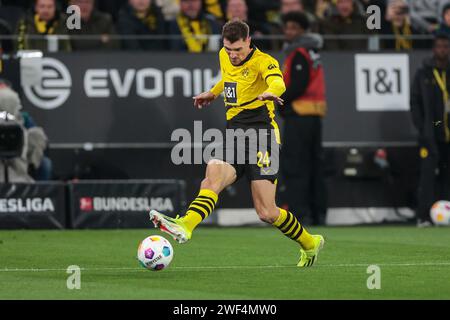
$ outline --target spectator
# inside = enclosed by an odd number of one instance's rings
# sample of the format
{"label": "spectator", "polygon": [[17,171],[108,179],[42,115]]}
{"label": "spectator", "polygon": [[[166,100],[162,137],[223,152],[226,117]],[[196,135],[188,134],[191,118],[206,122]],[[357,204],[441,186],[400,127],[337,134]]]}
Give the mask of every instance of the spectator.
{"label": "spectator", "polygon": [[436,32],[436,34],[444,34],[450,37],[450,3],[445,6],[444,7],[442,13],[442,21],[439,27]]}
{"label": "spectator", "polygon": [[112,17],[115,24],[118,20],[118,16],[121,9],[121,8],[127,4],[128,0],[113,0],[115,1],[107,0],[96,0],[96,6],[99,11],[110,14]]}
{"label": "spectator", "polygon": [[248,20],[248,7],[245,1],[246,0],[237,0],[239,1],[233,0],[229,0],[227,1],[226,12],[226,17],[227,21],[238,19],[237,20],[245,21],[248,25],[249,18]]}
{"label": "spectator", "polygon": [[[40,50],[44,52],[48,52],[49,44],[44,37],[48,35],[67,35],[66,20],[66,16],[58,10],[55,0],[35,0],[34,8],[31,13],[27,14],[24,18],[19,21],[17,30],[18,38],[17,48],[20,50]],[[70,41],[66,39],[59,39],[57,49],[60,51],[71,51],[71,46]]]}
{"label": "spectator", "polygon": [[362,38],[348,39],[330,39],[325,41],[325,48],[328,50],[363,50],[367,49],[367,40],[363,38],[368,35],[368,31],[365,18],[360,13],[353,0],[336,0],[336,7],[337,14],[331,16],[322,21],[319,28],[321,34],[336,36],[345,35],[360,35]]}
{"label": "spectator", "polygon": [[229,0],[203,0],[204,9],[206,13],[213,15],[216,19],[222,23],[225,23],[227,18],[226,16],[226,12]]}
{"label": "spectator", "polygon": [[281,0],[281,5],[280,12],[283,16],[284,15],[290,12],[301,12],[306,15],[309,21],[310,29],[312,31],[317,31],[317,20],[315,16],[311,13],[306,10],[304,6],[304,0]]}
{"label": "spectator", "polygon": [[262,24],[267,23],[276,23],[279,15],[280,5],[280,0],[273,0],[269,1],[265,0],[246,0],[248,7],[250,8],[249,13],[249,20],[257,22]]}
{"label": "spectator", "polygon": [[11,28],[7,22],[1,19],[0,20],[0,57],[2,53],[12,53],[14,47],[12,39],[8,38],[3,38],[2,40],[2,36],[12,36],[12,33]]}
{"label": "spectator", "polygon": [[245,0],[228,0],[228,3],[226,11],[227,13],[227,20],[232,20],[237,19],[245,22],[249,25],[253,44],[259,48],[263,50],[268,50],[272,48],[270,40],[258,39],[262,36],[269,35],[270,31],[267,24],[261,24],[257,22],[253,21],[249,21],[248,16],[248,8]]}
{"label": "spectator", "polygon": [[415,28],[425,33],[431,33],[435,32],[438,27],[441,18],[441,14],[445,5],[450,2],[449,0],[408,0],[412,22]]}
{"label": "spectator", "polygon": [[[449,123],[450,105],[449,93],[450,89],[450,39],[444,35],[437,35],[434,41],[432,58],[425,60],[421,68],[416,72],[411,90],[411,109],[413,122],[419,133],[418,142],[420,149],[420,173],[418,195],[417,221],[419,227],[431,225],[429,212],[432,205],[437,199],[442,200],[446,199],[450,200],[449,194],[450,136],[450,127]],[[435,190],[437,185],[439,189]]]}
{"label": "spectator", "polygon": [[279,108],[281,115],[285,118],[284,133],[283,155],[281,165],[281,170],[286,186],[287,203],[290,211],[300,213],[303,219],[311,219],[310,223],[317,225],[324,224],[327,207],[326,192],[323,168],[322,133],[322,118],[326,112],[325,82],[323,69],[318,52],[322,44],[322,40],[320,36],[307,33],[309,23],[306,15],[300,12],[290,12],[283,16],[284,32],[287,46],[285,52],[287,57],[284,63],[284,77],[286,85],[286,91],[282,97],[285,105]]}
{"label": "spectator", "polygon": [[[318,31],[318,26],[316,17],[312,14],[306,11],[304,6],[305,0],[281,0],[280,14],[280,18],[277,24],[273,24],[273,33],[279,35],[283,35],[283,24],[281,20],[281,16],[291,12],[301,12],[307,16],[309,24],[309,29],[314,32]],[[273,48],[278,50],[282,48],[284,41],[278,39],[275,41],[273,41]]]}
{"label": "spectator", "polygon": [[390,2],[390,0],[358,0],[363,10],[366,11],[366,10],[369,6],[374,5],[379,6],[383,14],[384,13],[385,13],[387,2]]}
{"label": "spectator", "polygon": [[281,14],[284,15],[288,13],[289,12],[300,12],[304,10],[304,8],[302,0],[281,0],[280,11]]}
{"label": "spectator", "polygon": [[394,39],[387,39],[383,40],[382,47],[385,49],[400,51],[405,50],[411,50],[420,47],[421,42],[410,37],[421,33],[411,25],[411,20],[409,14],[409,8],[405,0],[395,0],[390,2],[386,11],[386,19],[385,23],[382,23],[382,28],[381,32],[383,35],[394,36]]}
{"label": "spectator", "polygon": [[[114,22],[118,22],[118,16],[119,12],[124,5],[129,1],[127,0],[113,0],[115,1],[107,0],[96,0],[98,10],[105,13],[109,13],[112,17]],[[179,10],[178,0],[155,0],[155,4],[160,8],[165,19],[165,20],[169,20],[175,17]]]}
{"label": "spectator", "polygon": [[318,19],[324,19],[329,16],[330,16],[330,14],[332,6],[331,0],[315,0],[316,2],[315,1],[314,11],[310,11],[313,12]]}
{"label": "spectator", "polygon": [[[44,166],[44,170],[51,170],[51,167],[47,167],[52,163],[48,163],[49,159],[44,160],[44,151],[48,143],[48,140],[42,128],[35,127],[25,128],[25,120],[21,111],[22,106],[18,94],[7,85],[5,81],[0,80],[0,112],[5,112],[14,117],[12,121],[22,127],[25,137],[25,144],[24,144],[21,156],[9,160],[8,170],[10,182],[33,182],[33,178],[30,176],[29,171],[39,167]],[[3,163],[0,163],[0,169],[2,173],[4,170]],[[4,120],[0,119],[0,125]]]}
{"label": "spectator", "polygon": [[166,42],[162,39],[144,39],[132,38],[132,35],[145,36],[160,36],[165,34],[165,20],[159,7],[157,7],[153,0],[129,0],[127,4],[122,8],[119,14],[118,25],[118,31],[122,36],[131,37],[123,40],[123,48],[129,50],[163,50],[167,48]]}
{"label": "spectator", "polygon": [[[72,49],[78,51],[83,50],[117,49],[119,46],[117,41],[110,38],[110,35],[115,34],[115,29],[110,15],[106,13],[102,13],[95,9],[95,0],[71,0],[69,5],[75,5],[80,8],[81,20],[81,28],[79,29],[69,30],[69,34],[76,37],[71,39]],[[88,39],[76,38],[79,36],[86,36],[88,35],[98,35],[102,37],[99,39]]]}
{"label": "spectator", "polygon": [[175,20],[171,21],[169,28],[169,34],[174,35],[182,35],[182,40],[178,39],[171,41],[171,49],[176,50],[182,50],[190,52],[201,52],[218,49],[218,40],[209,39],[208,35],[218,35],[220,32],[220,27],[214,16],[203,12],[202,7],[202,0],[180,0],[180,11]]}
{"label": "spectator", "polygon": [[159,8],[160,7],[166,21],[170,20],[175,19],[175,18],[179,11],[179,7],[178,2],[180,0],[156,0],[156,4]]}

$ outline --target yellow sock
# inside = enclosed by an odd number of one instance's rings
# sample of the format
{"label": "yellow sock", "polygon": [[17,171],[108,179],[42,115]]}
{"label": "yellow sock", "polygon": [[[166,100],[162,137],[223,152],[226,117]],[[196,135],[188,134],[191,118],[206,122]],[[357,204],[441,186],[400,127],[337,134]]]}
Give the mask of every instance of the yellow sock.
{"label": "yellow sock", "polygon": [[304,250],[308,250],[314,248],[314,242],[313,238],[301,224],[298,220],[292,213],[280,208],[280,214],[277,220],[272,225],[276,227],[286,236],[300,244]]}
{"label": "yellow sock", "polygon": [[192,232],[199,223],[200,223],[211,214],[214,209],[218,199],[218,195],[214,192],[210,190],[206,189],[201,189],[198,195],[194,201],[190,205],[186,213],[187,214],[180,219],[188,229]]}

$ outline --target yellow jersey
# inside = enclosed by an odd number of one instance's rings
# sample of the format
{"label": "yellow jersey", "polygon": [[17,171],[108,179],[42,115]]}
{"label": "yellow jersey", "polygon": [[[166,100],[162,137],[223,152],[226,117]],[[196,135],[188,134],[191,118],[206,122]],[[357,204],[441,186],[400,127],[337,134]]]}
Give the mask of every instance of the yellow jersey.
{"label": "yellow jersey", "polygon": [[223,92],[225,105],[227,109],[226,114],[227,122],[229,126],[249,126],[263,124],[270,124],[278,131],[278,126],[275,121],[274,104],[272,101],[261,101],[256,98],[265,92],[272,92],[279,97],[285,90],[284,82],[275,90],[269,90],[269,85],[273,77],[283,80],[283,74],[276,59],[254,47],[251,53],[238,65],[231,64],[229,57],[224,48],[221,49],[219,53],[222,80],[211,90],[216,96]]}

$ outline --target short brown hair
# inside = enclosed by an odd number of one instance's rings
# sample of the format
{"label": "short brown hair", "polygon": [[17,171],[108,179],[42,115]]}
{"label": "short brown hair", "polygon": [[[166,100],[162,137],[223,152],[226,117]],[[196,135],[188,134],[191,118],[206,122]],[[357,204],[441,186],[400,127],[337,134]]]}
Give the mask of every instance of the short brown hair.
{"label": "short brown hair", "polygon": [[232,43],[233,43],[241,39],[245,40],[248,38],[249,34],[249,26],[244,21],[238,20],[231,20],[226,23],[223,27],[222,34],[223,39],[226,39]]}

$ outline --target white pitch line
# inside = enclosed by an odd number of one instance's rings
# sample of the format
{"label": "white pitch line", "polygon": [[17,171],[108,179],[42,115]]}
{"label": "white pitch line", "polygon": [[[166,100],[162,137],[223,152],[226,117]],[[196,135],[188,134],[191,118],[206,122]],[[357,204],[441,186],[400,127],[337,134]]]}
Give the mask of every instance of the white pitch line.
{"label": "white pitch line", "polygon": [[[340,268],[367,267],[371,265],[376,265],[380,267],[403,267],[426,266],[450,266],[450,262],[426,262],[424,263],[368,263],[346,264],[327,264],[321,265],[320,263],[314,266],[314,268]],[[214,270],[224,270],[247,269],[263,269],[286,268],[297,268],[297,266],[269,265],[264,266],[188,266],[170,267],[165,271],[188,270],[205,270],[209,269]],[[28,268],[24,269],[20,268],[2,268],[0,272],[66,272],[68,269],[58,268]],[[106,267],[80,268],[81,271],[137,271],[139,272],[147,270],[137,267],[133,268],[129,267],[116,267],[118,268],[110,267],[111,268]]]}

